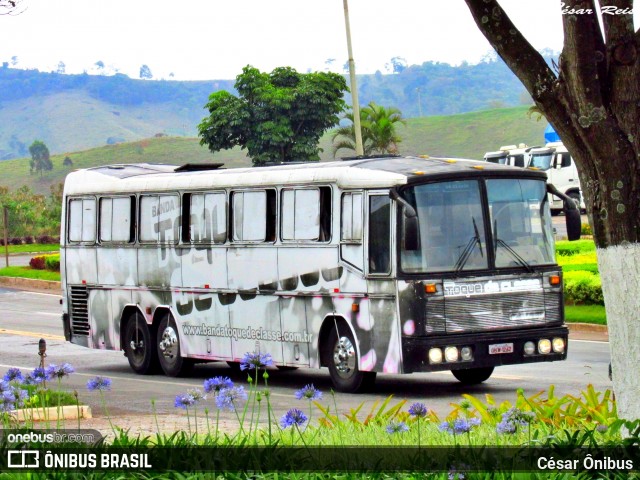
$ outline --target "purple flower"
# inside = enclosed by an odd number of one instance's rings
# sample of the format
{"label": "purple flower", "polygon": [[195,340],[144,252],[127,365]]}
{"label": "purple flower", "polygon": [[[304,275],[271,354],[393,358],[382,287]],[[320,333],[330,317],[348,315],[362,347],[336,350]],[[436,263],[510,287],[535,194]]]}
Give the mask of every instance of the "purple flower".
{"label": "purple flower", "polygon": [[480,419],[475,418],[469,419],[459,418],[452,421],[446,422],[441,423],[440,428],[439,426],[440,431],[447,432],[455,435],[470,432],[473,427],[480,425],[481,422]]}
{"label": "purple flower", "polygon": [[396,422],[392,421],[387,425],[386,429],[387,433],[391,434],[407,432],[409,429],[405,422]]}
{"label": "purple flower", "polygon": [[99,391],[110,390],[112,382],[110,378],[100,376],[96,376],[96,377],[92,379],[87,382],[87,389],[90,391],[94,391],[98,390]]}
{"label": "purple flower", "polygon": [[10,389],[11,387],[11,386],[8,381],[4,380],[0,381],[0,393],[2,393],[5,391]]}
{"label": "purple flower", "polygon": [[306,415],[300,410],[296,408],[291,408],[286,414],[281,417],[280,423],[283,429],[293,426],[301,426],[305,424],[308,419]]}
{"label": "purple flower", "polygon": [[11,389],[3,391],[0,395],[0,413],[8,412],[14,409],[14,405],[15,397],[13,391],[13,386]]}
{"label": "purple flower", "polygon": [[6,382],[16,381],[20,382],[24,381],[24,378],[19,368],[10,368],[5,374],[3,378]]}
{"label": "purple flower", "polygon": [[501,434],[506,434],[504,433],[512,434],[516,432],[519,427],[530,425],[536,415],[532,412],[528,411],[523,411],[515,407],[512,407],[502,415],[502,421],[496,425],[496,431]]}
{"label": "purple flower", "polygon": [[313,384],[309,384],[301,389],[295,392],[295,398],[299,400],[303,399],[312,400],[318,400],[322,398],[322,392],[316,389]]}
{"label": "purple flower", "polygon": [[31,372],[30,376],[34,384],[39,384],[44,382],[51,379],[49,378],[51,378],[47,371],[42,367],[37,367]]}
{"label": "purple flower", "polygon": [[522,411],[516,407],[512,407],[506,412],[502,415],[502,420],[512,422],[519,425],[529,425],[533,421],[535,416],[534,412],[528,411]]}
{"label": "purple flower", "polygon": [[245,401],[247,398],[247,394],[245,391],[243,386],[235,386],[231,388],[222,388],[218,393],[216,397],[216,404],[217,408],[222,410],[227,409],[230,411],[235,411],[236,403],[240,401]]}
{"label": "purple flower", "polygon": [[410,406],[409,410],[408,410],[410,415],[416,417],[420,418],[425,417],[428,413],[428,409],[423,403],[417,402]]}
{"label": "purple flower", "polygon": [[52,363],[48,368],[47,366],[46,372],[49,378],[55,378],[60,379],[71,374],[75,372],[74,368],[68,363],[65,363],[59,366]]}
{"label": "purple flower", "polygon": [[192,395],[188,394],[178,394],[175,399],[174,406],[177,408],[187,409],[189,407],[193,406],[196,402],[196,401]]}
{"label": "purple flower", "polygon": [[506,420],[502,420],[501,422],[496,425],[496,429],[497,433],[502,434],[513,434],[517,431],[517,427],[516,426],[513,422]]}
{"label": "purple flower", "polygon": [[232,388],[234,384],[232,380],[228,377],[217,376],[204,381],[204,391],[207,393],[213,393],[217,394],[221,389],[226,388]]}
{"label": "purple flower", "polygon": [[258,369],[273,365],[273,361],[270,353],[261,354],[257,352],[252,353],[248,352],[244,356],[240,365],[241,370],[252,369]]}

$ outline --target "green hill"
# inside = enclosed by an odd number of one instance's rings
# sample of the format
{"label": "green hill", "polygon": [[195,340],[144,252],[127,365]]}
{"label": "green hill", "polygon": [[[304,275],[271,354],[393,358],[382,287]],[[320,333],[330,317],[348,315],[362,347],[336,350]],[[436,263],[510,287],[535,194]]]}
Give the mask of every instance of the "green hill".
{"label": "green hill", "polygon": [[[208,81],[136,80],[121,74],[111,76],[89,75],[69,75],[11,68],[4,61],[0,70],[0,161],[27,156],[29,146],[37,139],[45,143],[52,154],[61,154],[115,143],[137,141],[160,133],[172,136],[196,136],[198,125],[207,113],[204,107],[210,94],[221,89],[234,93],[235,80],[212,80]],[[421,65],[394,65],[394,74],[358,75],[359,98],[361,106],[373,101],[379,105],[398,108],[406,118],[429,117],[433,115],[452,115],[495,108],[510,107],[532,103],[519,81],[500,60],[454,66],[436,62],[426,62]],[[351,97],[347,92],[344,99],[350,105]]]}
{"label": "green hill", "polygon": [[[399,132],[403,138],[400,148],[400,154],[442,156],[481,159],[485,152],[498,149],[501,145],[523,143],[538,145],[542,143],[546,121],[536,121],[527,116],[528,107],[516,107],[445,116],[438,116],[409,119],[406,126],[401,126]],[[172,164],[222,162],[229,168],[250,166],[251,162],[244,152],[238,149],[211,154],[206,147],[200,146],[198,137],[154,137],[139,141],[110,145],[77,152],[52,156],[53,170],[40,175],[29,173],[29,158],[0,161],[0,186],[12,188],[27,184],[35,193],[48,194],[50,186],[63,182],[67,173],[73,169],[118,163],[165,163]],[[324,151],[321,156],[323,162],[331,160],[331,132],[324,134],[320,144]],[[68,167],[62,165],[66,155],[74,164]],[[341,151],[341,155],[348,155],[347,151]]]}

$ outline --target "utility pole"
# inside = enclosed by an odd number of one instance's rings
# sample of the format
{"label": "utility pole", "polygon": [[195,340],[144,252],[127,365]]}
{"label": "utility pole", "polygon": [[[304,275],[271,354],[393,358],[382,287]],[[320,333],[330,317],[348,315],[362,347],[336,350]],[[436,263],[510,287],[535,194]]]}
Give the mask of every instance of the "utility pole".
{"label": "utility pole", "polygon": [[418,98],[419,116],[421,117],[423,116],[422,112],[421,97],[421,87],[417,87],[416,90],[417,90]]}
{"label": "utility pole", "polygon": [[346,31],[348,52],[348,58],[352,101],[356,147],[356,156],[363,156],[364,154],[361,126],[360,112],[356,80],[355,67],[352,51],[350,27],[348,9],[348,4],[347,0],[343,0]]}
{"label": "utility pole", "polygon": [[9,267],[9,263],[8,242],[8,207],[4,205],[3,209],[4,237],[5,253],[5,257],[6,267]]}

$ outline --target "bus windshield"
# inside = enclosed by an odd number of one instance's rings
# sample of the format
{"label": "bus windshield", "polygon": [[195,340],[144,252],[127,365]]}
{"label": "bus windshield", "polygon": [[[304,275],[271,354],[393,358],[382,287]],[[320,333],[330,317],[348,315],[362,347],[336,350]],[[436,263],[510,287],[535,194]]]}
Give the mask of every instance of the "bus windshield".
{"label": "bus windshield", "polygon": [[416,208],[419,224],[420,249],[415,250],[401,250],[400,265],[402,272],[409,273],[455,272],[495,268],[523,267],[530,271],[532,266],[554,263],[554,246],[545,181],[520,179],[485,180],[488,199],[490,232],[485,231],[485,213],[483,209],[481,180],[469,180],[433,183],[414,186],[405,190],[402,195]]}
{"label": "bus windshield", "polygon": [[554,243],[550,210],[547,198],[545,182],[532,180],[499,179],[486,181],[492,231],[493,247],[496,268],[519,266],[527,268],[534,265],[550,264],[554,262]]}

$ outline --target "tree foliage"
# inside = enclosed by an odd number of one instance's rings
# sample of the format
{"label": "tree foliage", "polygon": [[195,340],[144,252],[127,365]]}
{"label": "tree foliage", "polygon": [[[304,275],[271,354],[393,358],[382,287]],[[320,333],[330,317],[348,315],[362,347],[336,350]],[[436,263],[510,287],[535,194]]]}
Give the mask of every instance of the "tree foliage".
{"label": "tree foliage", "polygon": [[319,140],[324,131],[338,122],[338,116],[345,108],[343,96],[347,89],[346,80],[339,74],[322,72],[302,74],[289,67],[276,68],[270,73],[264,73],[253,67],[247,65],[236,79],[237,97],[225,91],[211,93],[206,107],[210,113],[198,126],[202,145],[207,145],[212,152],[239,146],[247,151],[255,165],[273,161],[286,162],[298,160],[319,161]]}
{"label": "tree foliage", "polygon": [[30,172],[39,172],[41,177],[44,171],[49,171],[53,169],[53,165],[50,156],[49,148],[40,140],[35,140],[29,148],[29,151],[31,155],[30,166]]}
{"label": "tree foliage", "polygon": [[8,188],[0,186],[0,205],[9,207],[9,220],[8,224],[9,236],[14,237],[49,235],[55,236],[59,235],[62,203],[63,183],[51,187],[49,196],[35,194],[28,186],[23,186],[12,192]]}
{"label": "tree foliage", "polygon": [[[381,154],[398,154],[398,145],[402,140],[396,129],[396,123],[405,124],[402,114],[397,108],[391,107],[386,108],[371,102],[360,110],[361,125],[364,155]],[[352,123],[336,129],[332,137],[334,158],[339,150],[346,149],[355,151],[355,132],[353,122],[353,112],[348,112],[344,117]]]}

